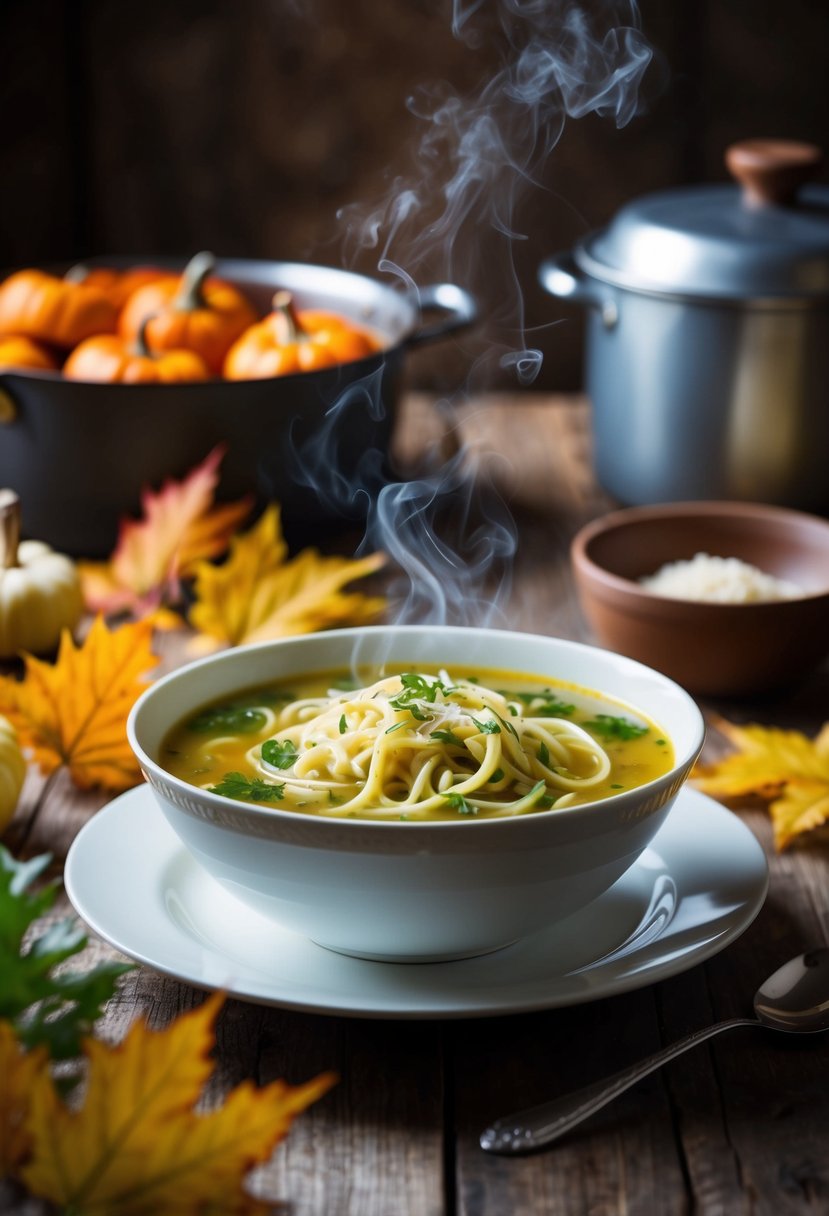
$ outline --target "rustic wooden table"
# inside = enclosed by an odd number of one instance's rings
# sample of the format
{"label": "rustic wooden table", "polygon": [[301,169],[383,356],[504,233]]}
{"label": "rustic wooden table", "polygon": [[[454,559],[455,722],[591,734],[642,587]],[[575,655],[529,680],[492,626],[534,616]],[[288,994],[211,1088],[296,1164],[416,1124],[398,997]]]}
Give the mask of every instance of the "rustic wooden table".
{"label": "rustic wooden table", "polygon": [[[762,979],[789,956],[829,941],[829,850],[824,840],[775,855],[767,816],[759,806],[739,813],[767,852],[772,877],[767,902],[753,925],[723,952],[683,974],[646,988],[585,1005],[525,1015],[457,1021],[379,1021],[311,1015],[229,1000],[219,1019],[216,1097],[243,1078],[301,1080],[331,1068],[342,1078],[335,1089],[299,1119],[260,1180],[295,1216],[551,1216],[696,1213],[771,1214],[829,1212],[829,1038],[803,1040],[739,1030],[705,1044],[647,1079],[561,1142],[539,1155],[508,1160],[483,1154],[477,1137],[488,1119],[593,1081],[712,1021],[751,1013],[751,996]],[[562,398],[505,396],[465,407],[458,416],[460,435],[486,463],[517,518],[520,539],[508,616],[514,628],[591,641],[574,596],[567,558],[568,541],[579,525],[610,507],[593,482],[589,454],[589,416],[584,402]],[[139,1011],[157,1026],[204,999],[202,992],[142,967],[127,975],[99,1027],[102,1035],[117,1039]],[[816,731],[829,708],[829,670],[784,697],[751,703],[704,705],[740,721],[754,720]],[[26,854],[50,850],[60,860],[81,824],[106,800],[57,783],[28,835]],[[440,430],[436,413],[425,399],[410,398],[402,415],[397,445],[403,462],[412,460]],[[9,840],[18,835],[39,793],[39,778],[31,774]],[[90,963],[115,953],[95,938],[86,953]],[[33,1204],[14,1204],[5,1210],[36,1212]]]}

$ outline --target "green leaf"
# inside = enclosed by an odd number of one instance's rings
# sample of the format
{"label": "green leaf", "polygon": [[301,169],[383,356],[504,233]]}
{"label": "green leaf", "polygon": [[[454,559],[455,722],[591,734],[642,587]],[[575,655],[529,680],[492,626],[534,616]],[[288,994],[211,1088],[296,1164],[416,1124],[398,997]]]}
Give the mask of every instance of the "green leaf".
{"label": "green leaf", "polygon": [[196,733],[216,733],[225,732],[233,734],[250,734],[262,729],[267,721],[266,715],[260,710],[250,706],[231,703],[224,706],[208,707],[197,714],[186,723],[187,729]]}
{"label": "green leaf", "polygon": [[425,677],[417,673],[403,673],[400,678],[403,688],[400,694],[388,702],[392,707],[398,709],[410,709],[413,715],[419,720],[425,720],[426,715],[412,707],[414,702],[420,701],[434,704],[439,693],[445,696],[454,691],[454,687],[448,687],[439,679],[429,680]]}
{"label": "green leaf", "polygon": [[[501,728],[497,721],[492,720],[485,722],[479,720],[470,715],[472,721],[480,733],[487,735],[501,733]],[[510,730],[509,724],[505,723]]]}
{"label": "green leaf", "polygon": [[55,1060],[68,1060],[80,1055],[82,1037],[89,1034],[104,1005],[113,994],[118,977],[132,968],[129,964],[102,963],[86,973],[53,972],[56,966],[81,951],[88,941],[81,925],[73,916],[53,923],[23,946],[23,942],[32,925],[52,907],[60,883],[53,881],[32,892],[29,886],[41,876],[52,858],[46,854],[21,863],[0,845],[0,1018],[11,1021],[21,1042],[28,1050],[44,1043]]}
{"label": "green leaf", "polygon": [[431,738],[441,742],[461,748],[465,747],[465,742],[461,739],[450,730],[438,730],[430,732]]}
{"label": "green leaf", "polygon": [[341,735],[347,732],[347,722],[345,714],[342,714],[339,721],[339,732]]}
{"label": "green leaf", "polygon": [[505,690],[501,690],[501,694],[507,698],[521,701],[526,708],[528,716],[541,717],[566,717],[575,712],[576,705],[565,702],[548,689],[540,691],[526,692],[512,692]]}
{"label": "green leaf", "polygon": [[634,739],[648,733],[649,727],[638,725],[630,720],[623,717],[604,714],[597,714],[595,719],[583,723],[585,728],[604,738],[626,740]]}
{"label": "green leaf", "polygon": [[262,743],[261,753],[263,761],[279,769],[286,769],[291,767],[295,762],[299,754],[293,742],[289,740],[280,742],[274,739],[269,739]]}
{"label": "green leaf", "polygon": [[29,885],[44,871],[51,861],[51,856],[47,854],[34,858],[27,862],[18,862],[7,849],[0,845],[0,956],[19,952],[24,934],[32,922],[42,915],[52,906],[59,884],[53,881],[34,894],[28,891]]}
{"label": "green leaf", "polygon": [[454,809],[460,814],[471,815],[475,815],[479,812],[476,807],[466,801],[462,795],[458,794],[449,794],[444,796],[444,800]]}
{"label": "green leaf", "polygon": [[250,779],[240,772],[230,772],[225,774],[221,781],[216,785],[209,787],[211,792],[223,795],[237,800],[257,802],[272,801],[280,801],[284,795],[284,783],[275,783],[267,782],[259,778]]}
{"label": "green leaf", "polygon": [[550,766],[550,757],[548,748],[545,742],[541,741],[538,748],[537,757],[541,764],[549,768]]}
{"label": "green leaf", "polygon": [[514,738],[518,739],[518,733],[512,724],[499,715],[496,715],[498,718],[501,724]]}

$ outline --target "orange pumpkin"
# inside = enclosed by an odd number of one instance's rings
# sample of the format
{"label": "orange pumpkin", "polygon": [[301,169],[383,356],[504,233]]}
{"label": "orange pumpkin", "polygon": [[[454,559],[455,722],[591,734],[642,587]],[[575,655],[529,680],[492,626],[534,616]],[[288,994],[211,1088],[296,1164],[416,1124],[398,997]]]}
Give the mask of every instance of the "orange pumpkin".
{"label": "orange pumpkin", "polygon": [[209,276],[216,263],[212,255],[203,252],[191,260],[180,279],[163,279],[139,289],[129,299],[121,315],[119,329],[124,338],[134,338],[144,321],[148,319],[147,340],[153,350],[189,349],[199,354],[213,373],[220,374],[227,351],[240,334],[256,321],[257,315],[248,301],[233,285]]}
{"label": "orange pumpkin", "polygon": [[264,378],[314,370],[348,362],[365,357],[378,349],[378,344],[369,334],[341,317],[321,311],[310,310],[299,313],[295,310],[290,292],[280,291],[273,297],[273,312],[241,336],[229,351],[224,366],[224,377],[233,380]]}
{"label": "orange pumpkin", "polygon": [[109,267],[80,265],[75,266],[64,276],[66,280],[95,287],[104,292],[120,312],[132,294],[140,288],[163,279],[178,281],[178,276],[156,267],[148,266],[135,266],[122,271]]}
{"label": "orange pumpkin", "polygon": [[204,381],[210,378],[209,370],[203,359],[193,351],[183,349],[152,353],[146,343],[147,322],[144,322],[134,343],[116,335],[101,335],[87,339],[72,352],[63,369],[65,378],[82,381],[136,383]]}
{"label": "orange pumpkin", "polygon": [[29,269],[14,273],[0,285],[0,335],[20,335],[69,349],[94,334],[115,332],[118,310],[99,288],[65,280],[35,269]]}
{"label": "orange pumpkin", "polygon": [[42,345],[27,337],[19,335],[10,335],[5,337],[0,337],[0,370],[56,370],[57,363],[52,354]]}

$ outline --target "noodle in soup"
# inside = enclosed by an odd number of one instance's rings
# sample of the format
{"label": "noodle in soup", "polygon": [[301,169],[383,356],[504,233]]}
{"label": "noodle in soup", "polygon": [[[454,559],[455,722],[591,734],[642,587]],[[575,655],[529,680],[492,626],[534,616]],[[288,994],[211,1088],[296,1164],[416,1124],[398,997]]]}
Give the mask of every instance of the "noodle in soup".
{"label": "noodle in soup", "polygon": [[385,673],[359,689],[345,676],[322,675],[293,683],[290,688],[273,685],[207,706],[175,727],[164,741],[160,761],[170,773],[201,788],[259,805],[329,817],[396,821],[455,820],[513,816],[596,801],[649,782],[672,768],[673,748],[660,728],[633,708],[571,685],[495,671],[467,673],[418,669]]}

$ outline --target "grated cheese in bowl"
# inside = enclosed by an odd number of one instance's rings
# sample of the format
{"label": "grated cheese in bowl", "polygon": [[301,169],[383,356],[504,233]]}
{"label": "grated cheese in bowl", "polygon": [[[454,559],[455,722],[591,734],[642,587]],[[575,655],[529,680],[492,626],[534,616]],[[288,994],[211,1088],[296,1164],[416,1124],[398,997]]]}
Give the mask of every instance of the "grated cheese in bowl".
{"label": "grated cheese in bowl", "polygon": [[667,563],[654,574],[640,579],[640,584],[646,589],[656,594],[672,598],[705,602],[741,604],[785,600],[799,597],[804,594],[803,589],[789,582],[770,575],[738,558],[713,556],[699,552],[692,559]]}

